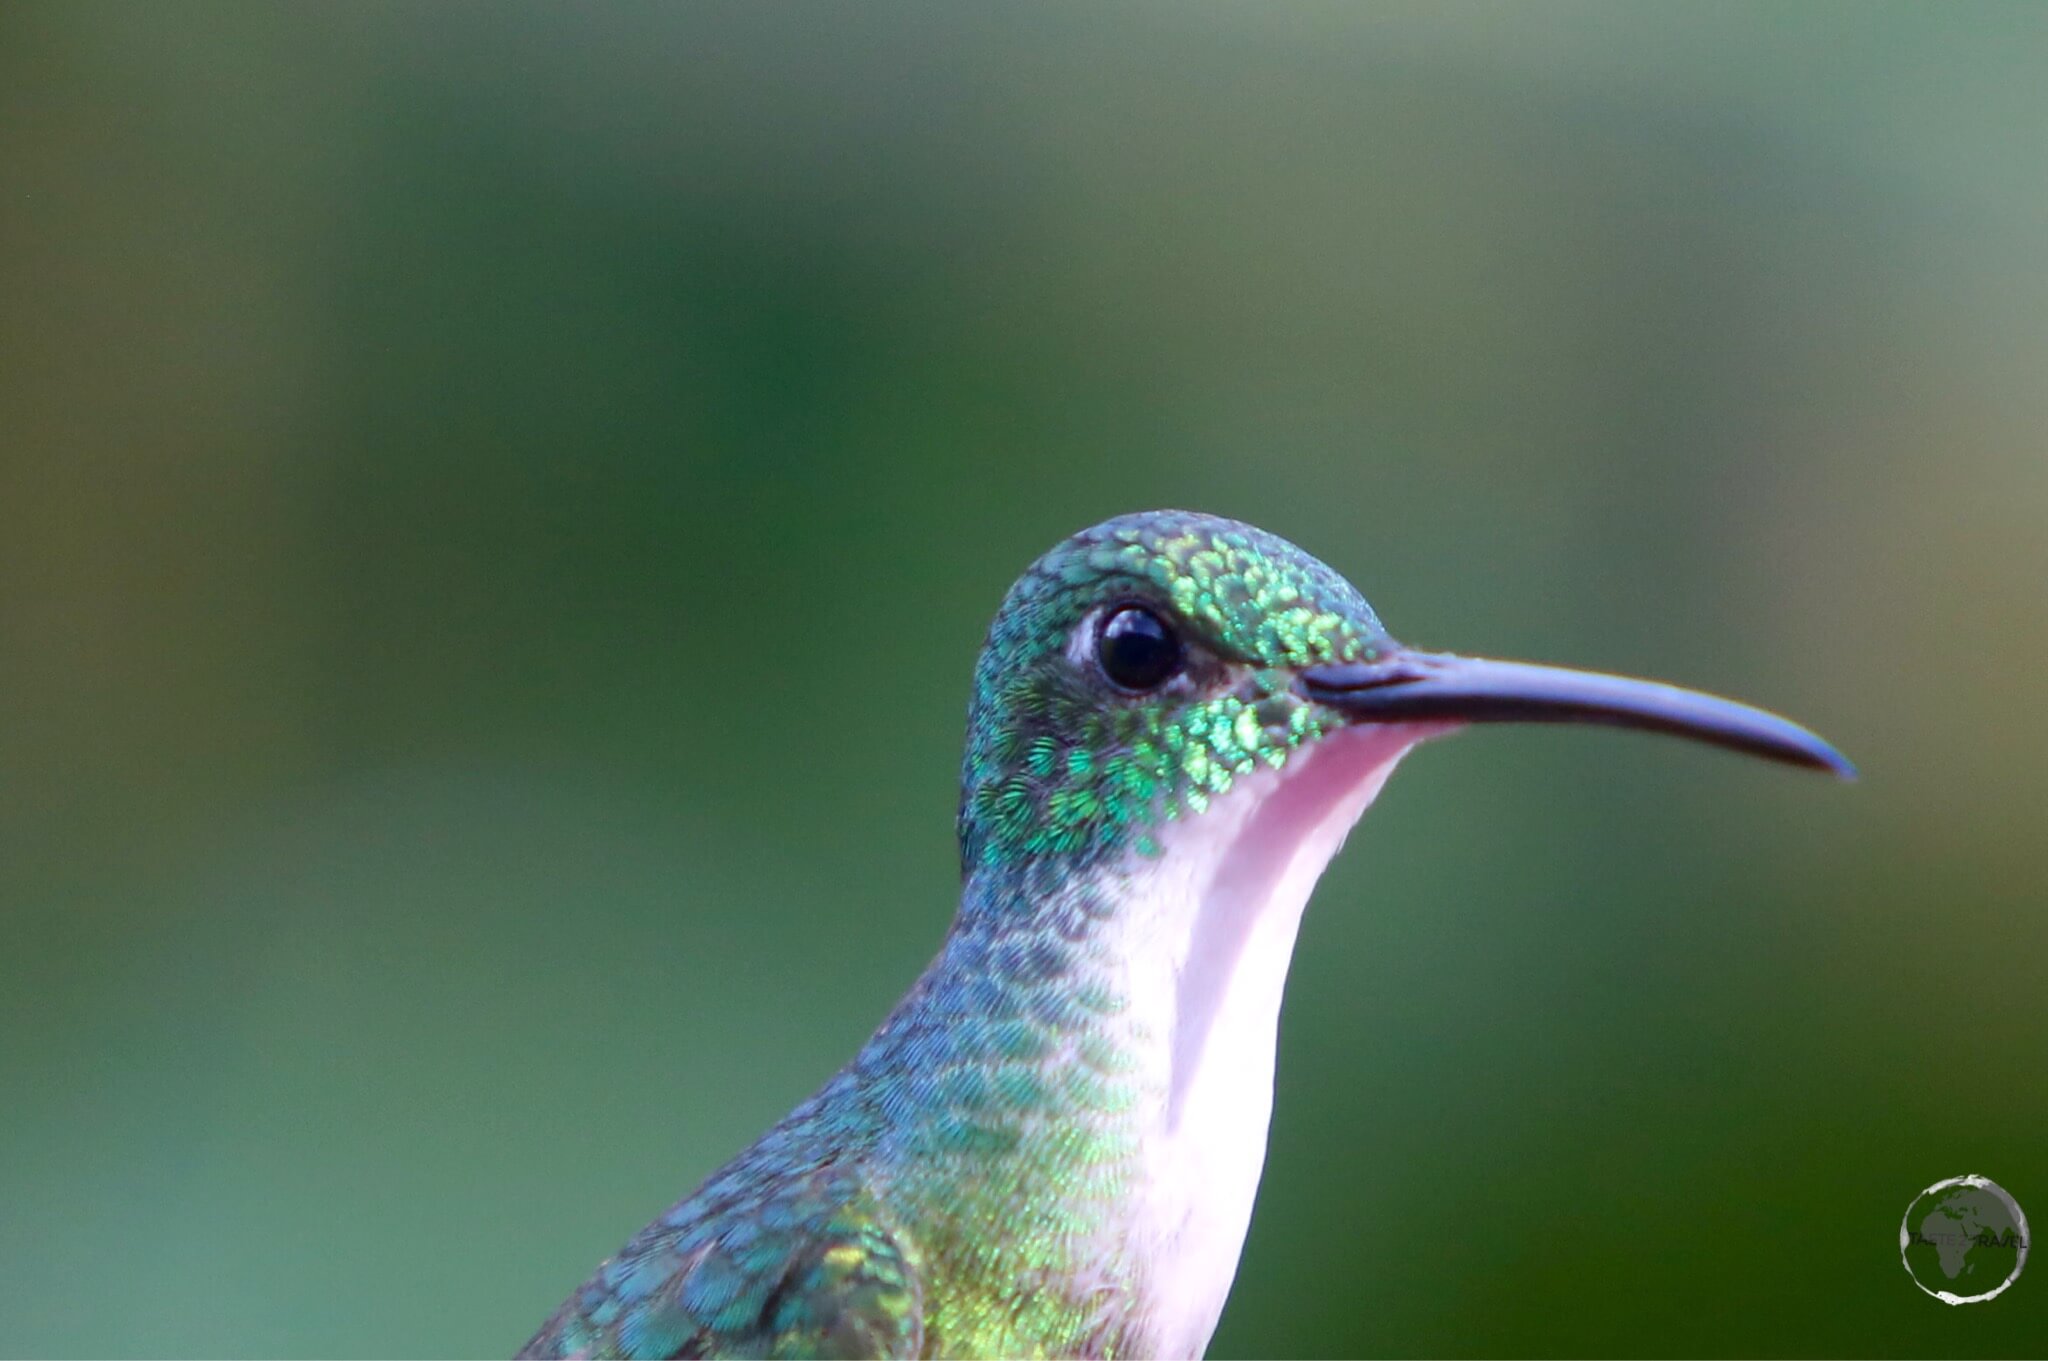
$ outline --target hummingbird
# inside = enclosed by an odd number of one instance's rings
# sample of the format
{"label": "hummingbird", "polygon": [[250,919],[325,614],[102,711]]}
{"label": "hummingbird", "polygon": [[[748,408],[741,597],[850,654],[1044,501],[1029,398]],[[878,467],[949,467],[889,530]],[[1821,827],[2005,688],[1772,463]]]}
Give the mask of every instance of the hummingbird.
{"label": "hummingbird", "polygon": [[1812,731],[1756,708],[1659,682],[1413,649],[1395,641],[1347,579],[1291,543],[1240,521],[1165,510],[1110,518],[1052,547],[1009,589],[974,667],[957,824],[963,888],[939,953],[853,1059],[806,1101],[605,1261],[523,1347],[526,1357],[1200,1357],[1232,1285],[1265,1158],[1282,991],[1303,910],[1319,876],[1399,761],[1417,744],[1481,722],[1590,723],[1662,731],[1851,779],[1851,764]]}

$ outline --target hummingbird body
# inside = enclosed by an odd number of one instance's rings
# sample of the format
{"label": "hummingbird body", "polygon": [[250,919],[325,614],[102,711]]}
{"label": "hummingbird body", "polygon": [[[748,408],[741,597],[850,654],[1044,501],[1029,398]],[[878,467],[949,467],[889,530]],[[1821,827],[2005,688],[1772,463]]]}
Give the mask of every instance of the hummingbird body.
{"label": "hummingbird body", "polygon": [[1166,511],[1109,520],[1055,547],[1010,590],[977,664],[962,774],[960,907],[940,954],[850,1064],[753,1145],[605,1262],[527,1344],[522,1356],[1198,1356],[1208,1344],[1233,1278],[1264,1159],[1279,1007],[1301,913],[1321,872],[1400,758],[1416,743],[1471,721],[1576,719],[1665,728],[1799,763],[1847,771],[1819,738],[1758,711],[1644,682],[1411,652],[1392,640],[1349,582],[1290,544],[1236,521]]}

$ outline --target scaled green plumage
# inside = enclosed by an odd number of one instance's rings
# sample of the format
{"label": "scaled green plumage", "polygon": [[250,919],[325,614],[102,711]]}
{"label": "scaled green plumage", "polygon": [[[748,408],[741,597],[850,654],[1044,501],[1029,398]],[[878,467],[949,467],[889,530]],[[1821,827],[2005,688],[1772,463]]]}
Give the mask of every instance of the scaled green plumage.
{"label": "scaled green plumage", "polygon": [[[1193,814],[1259,762],[1275,763],[1320,732],[1322,718],[1289,687],[1285,666],[1371,657],[1385,636],[1359,594],[1335,572],[1279,538],[1238,522],[1185,512],[1121,516],[1080,533],[1047,553],[1008,592],[974,672],[959,824],[964,881],[960,910],[940,956],[846,1070],[599,1268],[527,1345],[521,1355],[722,1356],[1127,1355],[1142,1264],[1104,1252],[1113,1209],[1134,1171],[1132,1064],[1108,1020],[1126,1004],[1093,939],[1116,902],[1093,874],[1165,821]],[[1185,687],[1140,700],[1112,693],[1069,661],[1070,639],[1099,610],[1139,601],[1176,618],[1201,651]]]}

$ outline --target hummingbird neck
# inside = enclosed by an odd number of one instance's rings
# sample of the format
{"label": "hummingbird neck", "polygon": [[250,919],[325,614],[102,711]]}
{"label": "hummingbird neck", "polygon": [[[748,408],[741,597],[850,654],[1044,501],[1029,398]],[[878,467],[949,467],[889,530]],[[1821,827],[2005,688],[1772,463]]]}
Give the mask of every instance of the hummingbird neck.
{"label": "hummingbird neck", "polygon": [[863,1058],[915,1066],[914,1118],[899,1130],[902,1165],[918,1167],[942,1209],[939,1232],[967,1243],[1016,1234],[1021,1221],[1046,1223],[1045,1239],[1019,1247],[1063,1307],[1100,1316],[1088,1325],[1141,1355],[1199,1354],[1214,1327],[1234,1272],[1264,1159],[1280,999],[1302,912],[1316,880],[1403,753],[1443,725],[1388,725],[1344,731],[1244,776],[1200,813],[1156,826],[1147,846],[1065,869],[1043,861],[982,871],[970,879],[945,949]]}
{"label": "hummingbird neck", "polygon": [[1433,729],[1390,727],[1343,731],[1293,755],[1284,767],[1254,772],[1197,817],[1171,824],[1159,834],[1160,855],[1129,868],[1130,884],[1110,950],[1130,1004],[1124,1030],[1149,1082],[1135,1112],[1143,1154],[1127,1232],[1149,1265],[1149,1304],[1157,1353],[1199,1355],[1221,1312],[1244,1241],[1263,1165],[1272,1104],[1277,1030],[1284,986],[1306,902],[1325,868],[1402,756]]}

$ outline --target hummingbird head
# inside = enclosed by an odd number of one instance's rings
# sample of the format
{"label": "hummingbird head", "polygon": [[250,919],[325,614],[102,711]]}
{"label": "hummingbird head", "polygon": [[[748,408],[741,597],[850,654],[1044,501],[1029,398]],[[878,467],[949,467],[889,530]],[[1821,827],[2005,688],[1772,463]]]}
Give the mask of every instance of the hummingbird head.
{"label": "hummingbird head", "polygon": [[1046,861],[1077,865],[1131,851],[1152,852],[1161,825],[1204,813],[1210,802],[1261,768],[1283,769],[1299,753],[1341,731],[1404,726],[1417,738],[1473,721],[1591,722],[1662,730],[1848,776],[1849,764],[1816,736],[1780,717],[1693,691],[1596,673],[1415,651],[1393,640],[1356,588],[1328,566],[1284,539],[1241,522],[1192,512],[1161,511],[1123,515],[1086,529],[1048,551],[1013,585],[991,626],[973,680],[959,822],[964,872]]}

